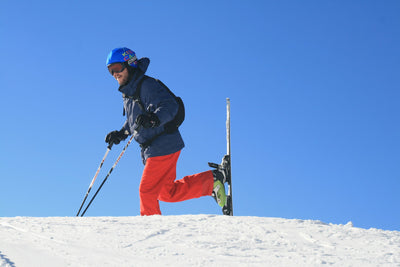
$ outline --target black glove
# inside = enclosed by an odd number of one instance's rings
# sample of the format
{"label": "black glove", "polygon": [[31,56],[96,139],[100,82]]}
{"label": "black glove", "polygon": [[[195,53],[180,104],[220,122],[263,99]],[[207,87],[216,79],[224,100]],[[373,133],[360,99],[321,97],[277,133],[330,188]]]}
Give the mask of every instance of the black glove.
{"label": "black glove", "polygon": [[135,121],[135,122],[139,127],[141,126],[145,128],[152,128],[156,127],[160,125],[160,121],[157,116],[153,113],[145,113],[147,114],[142,114],[138,115]]}
{"label": "black glove", "polygon": [[122,141],[126,139],[128,136],[123,128],[122,130],[118,131],[113,131],[107,134],[106,139],[105,137],[105,142],[109,144],[109,145],[118,144]]}

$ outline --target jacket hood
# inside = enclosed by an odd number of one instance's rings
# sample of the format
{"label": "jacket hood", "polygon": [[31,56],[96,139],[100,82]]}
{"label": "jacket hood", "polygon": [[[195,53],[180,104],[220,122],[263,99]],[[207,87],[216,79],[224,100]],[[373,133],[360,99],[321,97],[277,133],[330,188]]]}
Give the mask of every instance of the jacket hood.
{"label": "jacket hood", "polygon": [[132,96],[135,92],[138,84],[145,74],[150,63],[150,59],[145,57],[138,60],[137,67],[135,68],[131,68],[129,69],[131,78],[130,78],[129,82],[125,85],[120,86],[118,90],[122,93],[128,96]]}
{"label": "jacket hood", "polygon": [[150,63],[150,59],[146,57],[139,59],[137,64],[137,68],[145,73],[146,72],[148,67]]}

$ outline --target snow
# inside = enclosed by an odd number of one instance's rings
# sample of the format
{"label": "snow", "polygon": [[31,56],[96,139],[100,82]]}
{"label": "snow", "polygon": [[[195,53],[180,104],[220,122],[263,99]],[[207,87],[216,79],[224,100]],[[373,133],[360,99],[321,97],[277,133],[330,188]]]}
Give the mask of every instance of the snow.
{"label": "snow", "polygon": [[185,215],[181,216],[113,217],[0,217],[0,267],[13,266],[132,266],[322,266],[326,265],[341,266],[400,266],[400,232],[375,229],[364,229],[353,227],[351,222],[345,225],[328,224],[319,221],[257,217],[235,217],[211,215]]}

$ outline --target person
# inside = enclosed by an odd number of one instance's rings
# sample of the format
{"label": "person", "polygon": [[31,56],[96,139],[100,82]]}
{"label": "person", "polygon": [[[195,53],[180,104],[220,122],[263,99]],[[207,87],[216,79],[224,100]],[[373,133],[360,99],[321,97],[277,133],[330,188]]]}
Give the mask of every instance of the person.
{"label": "person", "polygon": [[[134,51],[125,47],[113,49],[108,55],[106,64],[109,71],[119,84],[118,90],[122,93],[124,105],[124,113],[126,120],[121,129],[108,133],[105,140],[109,145],[118,144],[132,134],[141,147],[141,155],[144,166],[139,188],[140,204],[140,212],[141,216],[156,215],[161,215],[159,201],[170,202],[178,202],[204,196],[212,196],[222,208],[226,202],[226,197],[224,183],[227,175],[224,170],[211,170],[187,176],[176,181],[176,169],[177,161],[184,146],[182,137],[178,129],[171,133],[164,132],[164,125],[173,119],[178,110],[178,104],[175,99],[161,83],[145,74],[150,62],[149,58],[142,58],[138,60]],[[142,107],[132,98],[140,86],[140,96]]]}

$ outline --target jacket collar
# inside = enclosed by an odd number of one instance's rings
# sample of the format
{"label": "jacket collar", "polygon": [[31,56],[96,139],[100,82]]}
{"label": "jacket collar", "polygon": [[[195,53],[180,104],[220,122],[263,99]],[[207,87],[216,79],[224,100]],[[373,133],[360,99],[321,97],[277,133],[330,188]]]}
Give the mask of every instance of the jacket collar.
{"label": "jacket collar", "polygon": [[127,96],[133,96],[136,90],[138,84],[145,74],[150,63],[150,59],[148,58],[140,58],[142,59],[138,60],[137,68],[135,68],[133,73],[129,75],[131,75],[132,76],[128,83],[119,87],[118,90],[122,93]]}

